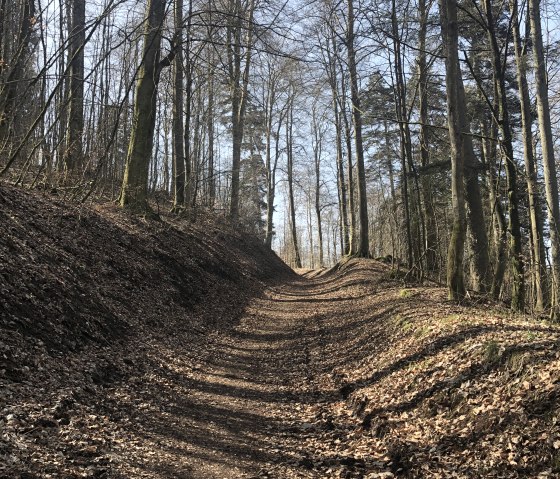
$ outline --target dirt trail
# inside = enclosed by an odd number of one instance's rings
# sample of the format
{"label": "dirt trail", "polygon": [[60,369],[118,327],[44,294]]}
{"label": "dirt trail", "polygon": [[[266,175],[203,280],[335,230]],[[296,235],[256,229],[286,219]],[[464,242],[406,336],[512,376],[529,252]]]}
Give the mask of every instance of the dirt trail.
{"label": "dirt trail", "polygon": [[133,338],[122,350],[122,364],[115,375],[117,349],[81,351],[77,364],[91,379],[69,380],[73,373],[68,367],[75,360],[68,356],[50,397],[26,380],[18,384],[32,394],[10,406],[3,433],[0,451],[14,466],[1,479],[75,478],[286,479],[294,478],[361,479],[388,478],[560,478],[560,328],[517,317],[495,307],[462,306],[446,302],[443,288],[404,287],[387,266],[374,261],[352,260],[334,271],[311,278],[292,279],[268,288],[248,301],[235,321],[226,322],[214,317],[219,328],[196,327],[194,323]]}
{"label": "dirt trail", "polygon": [[232,478],[253,477],[320,477],[314,469],[317,458],[310,457],[303,446],[302,439],[314,433],[324,435],[328,426],[321,416],[321,403],[340,399],[338,391],[319,387],[317,380],[323,373],[321,321],[328,315],[333,318],[346,311],[355,295],[329,286],[329,280],[303,278],[283,286],[271,288],[260,298],[250,303],[238,325],[229,332],[216,333],[210,338],[200,337],[201,343],[193,342],[183,355],[170,354],[157,375],[152,376],[153,382],[144,383],[145,400],[156,397],[163,405],[159,411],[149,406],[134,421],[142,429],[131,431],[140,451],[151,450],[151,457],[144,457],[137,463],[125,452],[131,450],[129,441],[121,457],[123,473],[138,477]]}
{"label": "dirt trail", "polygon": [[239,322],[231,329],[198,336],[182,346],[175,344],[157,354],[158,364],[141,377],[140,397],[130,398],[130,389],[114,390],[115,400],[121,410],[127,397],[135,411],[134,421],[126,428],[127,443],[113,449],[116,455],[111,473],[125,477],[216,479],[221,478],[356,478],[489,478],[560,477],[560,425],[557,419],[560,405],[560,328],[540,325],[495,308],[456,305],[445,301],[443,288],[405,288],[381,262],[352,260],[333,271],[314,277],[300,278],[266,290],[264,294],[249,302]]}
{"label": "dirt trail", "polygon": [[560,478],[560,326],[510,313],[505,307],[474,295],[463,305],[447,302],[444,288],[407,283],[406,276],[375,260],[348,259],[326,273],[309,272],[299,278],[259,240],[210,219],[194,224],[172,216],[153,223],[132,217],[109,205],[76,206],[35,193],[4,187],[0,190],[0,223],[7,225],[0,239],[0,479],[289,478]]}

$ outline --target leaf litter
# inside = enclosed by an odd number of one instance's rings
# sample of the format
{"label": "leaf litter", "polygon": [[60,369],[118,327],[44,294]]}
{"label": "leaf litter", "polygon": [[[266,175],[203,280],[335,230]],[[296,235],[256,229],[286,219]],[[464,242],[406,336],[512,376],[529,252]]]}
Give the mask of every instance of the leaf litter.
{"label": "leaf litter", "polygon": [[380,261],[351,259],[329,270],[295,276],[257,241],[214,220],[192,222],[167,215],[157,222],[127,216],[108,204],[79,208],[36,193],[0,187],[0,223],[5,226],[0,245],[0,478],[423,478],[560,478],[560,327],[518,315],[492,303],[459,305],[447,302],[442,287],[406,284]]}

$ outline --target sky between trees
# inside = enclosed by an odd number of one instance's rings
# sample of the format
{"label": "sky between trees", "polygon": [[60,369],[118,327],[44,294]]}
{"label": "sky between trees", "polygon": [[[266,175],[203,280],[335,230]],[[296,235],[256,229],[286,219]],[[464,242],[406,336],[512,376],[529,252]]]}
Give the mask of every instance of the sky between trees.
{"label": "sky between trees", "polygon": [[314,268],[331,265],[347,254],[378,257],[409,270],[412,277],[448,282],[451,298],[462,297],[466,288],[512,302],[512,309],[557,313],[560,252],[556,230],[558,203],[555,150],[559,136],[559,10],[557,2],[427,1],[344,1],[174,0],[118,1],[0,0],[0,170],[4,179],[27,187],[42,188],[78,202],[109,198],[134,211],[169,211],[191,217],[213,211],[257,235],[293,266]]}

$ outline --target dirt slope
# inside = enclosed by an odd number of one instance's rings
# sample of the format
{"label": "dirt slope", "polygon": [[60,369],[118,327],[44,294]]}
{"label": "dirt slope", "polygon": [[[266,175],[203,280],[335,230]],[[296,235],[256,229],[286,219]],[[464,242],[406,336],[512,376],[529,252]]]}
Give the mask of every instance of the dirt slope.
{"label": "dirt slope", "polygon": [[[84,228],[65,228],[83,242],[99,220],[103,225],[97,250],[89,242],[87,252],[77,247],[49,272],[68,283],[68,296],[54,288],[42,297],[31,278],[42,255],[24,256],[48,237],[47,251],[58,251],[65,238],[52,227],[41,238],[26,224],[35,209],[24,194],[9,189],[0,200],[1,210],[25,211],[17,253],[2,251],[2,271],[21,272],[36,298],[27,312],[72,307],[85,323],[59,322],[53,312],[47,328],[29,324],[12,304],[13,288],[3,301],[11,308],[7,328],[2,324],[4,364],[0,377],[0,477],[194,478],[473,478],[560,477],[560,328],[513,316],[494,305],[459,306],[446,302],[442,288],[405,287],[383,263],[353,259],[328,271],[297,278],[252,240],[208,226],[197,231],[172,224],[141,224],[108,210],[79,212],[91,219]],[[182,273],[203,285],[190,302],[182,304],[178,281]],[[68,208],[45,201],[35,213],[49,223]],[[100,297],[107,306],[105,317],[77,308],[75,304],[96,305]],[[78,339],[45,342],[52,331],[75,331]],[[87,277],[75,269],[65,270],[63,264],[86,262],[91,254],[100,258],[87,264]],[[76,298],[92,289],[98,296],[81,304]],[[118,269],[108,281],[102,273],[108,264]],[[180,267],[161,258],[177,254]],[[127,244],[115,252],[114,263],[108,262],[115,244]],[[198,245],[210,240],[211,252]],[[141,299],[147,294],[152,306]]]}
{"label": "dirt slope", "polygon": [[[292,276],[293,272],[278,258],[253,237],[236,232],[224,225],[197,217],[196,225],[168,217],[159,222],[130,217],[113,206],[78,207],[35,193],[0,185],[0,422],[0,476],[13,478],[20,472],[35,471],[36,477],[44,477],[41,461],[65,463],[54,454],[66,455],[65,445],[56,450],[37,446],[37,435],[46,438],[60,431],[60,421],[70,423],[68,434],[81,434],[85,440],[66,438],[79,456],[88,443],[90,423],[75,424],[64,411],[67,407],[96,416],[99,399],[111,385],[144,370],[146,356],[166,338],[204,336],[210,331],[228,329],[235,325],[249,300],[270,285]],[[96,453],[85,453],[78,463],[95,464]],[[75,467],[71,465],[52,469],[71,475]]]}

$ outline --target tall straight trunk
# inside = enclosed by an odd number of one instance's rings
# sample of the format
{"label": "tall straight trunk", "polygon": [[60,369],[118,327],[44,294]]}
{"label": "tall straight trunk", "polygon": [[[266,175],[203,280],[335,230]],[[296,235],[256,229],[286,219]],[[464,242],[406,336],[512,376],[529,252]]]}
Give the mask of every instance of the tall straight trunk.
{"label": "tall straight trunk", "polygon": [[518,87],[521,109],[522,135],[527,188],[529,204],[529,212],[531,228],[531,242],[534,268],[535,311],[542,311],[546,304],[544,284],[546,268],[543,235],[543,224],[541,215],[537,181],[537,170],[533,153],[532,134],[532,119],[531,104],[526,73],[527,55],[526,49],[522,46],[520,30],[517,0],[510,0],[510,6],[512,22],[515,59],[516,59]]}
{"label": "tall straight trunk", "polygon": [[[413,257],[420,258],[422,245],[422,237],[424,233],[424,221],[421,207],[420,190],[413,160],[411,134],[408,119],[406,100],[406,86],[402,63],[402,54],[396,7],[396,1],[392,0],[392,12],[391,16],[392,28],[394,63],[393,61],[394,73],[395,107],[400,132],[403,193],[403,200],[405,210],[407,242],[407,255],[408,269],[412,268],[415,262]],[[411,176],[414,181],[414,195],[411,196],[407,175]],[[408,201],[404,201],[405,196]],[[411,214],[411,209],[415,214]],[[417,262],[417,266],[422,266]],[[414,237],[417,241],[413,242]]]}
{"label": "tall straight trunk", "polygon": [[348,220],[348,205],[346,183],[345,179],[343,155],[342,140],[342,128],[340,114],[338,107],[338,102],[334,100],[333,104],[335,117],[336,139],[336,154],[337,176],[337,183],[339,194],[339,199],[341,215],[341,248],[342,254],[348,255],[350,251],[349,229]]}
{"label": "tall straight trunk", "polygon": [[407,267],[410,269],[413,265],[413,252],[412,237],[411,220],[410,209],[409,192],[407,168],[405,147],[403,139],[401,134],[400,148],[401,168],[401,191],[404,213],[404,218],[406,238],[406,249]]}
{"label": "tall straight trunk", "polygon": [[[4,57],[4,48],[6,43],[5,34],[5,22],[6,8],[7,0],[0,0],[0,56]],[[3,71],[5,67],[4,62],[0,62],[0,78],[2,78]]]}
{"label": "tall straight trunk", "polygon": [[193,188],[192,157],[193,145],[193,141],[191,136],[192,126],[193,98],[194,67],[192,59],[191,25],[192,19],[193,0],[189,0],[189,6],[187,18],[186,33],[186,39],[184,63],[185,63],[184,70],[186,78],[185,87],[184,135],[184,139],[183,143],[184,147],[184,185],[183,206],[188,208],[191,204]]}
{"label": "tall straight trunk", "polygon": [[184,99],[183,90],[184,86],[183,57],[182,45],[183,41],[183,0],[175,0],[174,18],[175,40],[178,46],[174,68],[173,107],[173,131],[172,135],[173,141],[174,188],[173,195],[173,209],[176,210],[183,208],[185,204],[185,159],[184,126],[183,120],[184,112]]}
{"label": "tall straight trunk", "polygon": [[161,34],[165,13],[166,0],[149,0],[147,6],[147,15],[144,32],[144,39],[141,63],[138,74],[131,134],[120,197],[120,205],[137,211],[148,211],[147,192],[149,166],[152,151],[156,112],[157,87],[160,74],[160,54]]}
{"label": "tall straight trunk", "polygon": [[413,254],[412,231],[412,224],[410,210],[410,201],[408,177],[407,156],[407,140],[405,130],[405,115],[403,115],[403,95],[401,78],[400,51],[400,43],[398,37],[398,29],[396,13],[396,1],[392,0],[392,9],[391,18],[393,38],[393,48],[394,60],[393,64],[395,77],[394,83],[395,113],[399,124],[400,142],[401,176],[401,190],[404,214],[404,222],[406,241],[406,248],[407,266],[410,270],[414,264]]}
{"label": "tall straight trunk", "polygon": [[[169,167],[170,163],[174,163],[172,158],[170,162],[170,151],[168,138],[170,132],[169,121],[165,121],[163,126],[164,140],[164,151],[163,172],[163,183],[162,188],[166,193],[170,193],[170,168]],[[174,166],[171,169],[174,173]]]}
{"label": "tall straight trunk", "polygon": [[459,111],[460,107],[458,78],[459,72],[458,45],[457,6],[456,0],[440,0],[440,10],[441,28],[445,53],[447,105],[449,133],[451,147],[453,224],[447,259],[447,282],[449,299],[458,300],[464,297],[465,293],[463,270],[464,247],[466,236],[466,219],[464,189],[463,136],[461,132],[462,124]]}
{"label": "tall straight trunk", "polygon": [[72,171],[82,166],[84,121],[84,108],[83,104],[84,90],[84,53],[85,31],[85,0],[72,0],[71,5],[71,29],[69,37],[69,60],[70,64],[69,81],[68,125],[66,135],[66,140],[64,160],[65,170]]}
{"label": "tall straight trunk", "polygon": [[307,195],[307,228],[309,240],[309,268],[314,269],[316,268],[315,257],[314,244],[313,235],[312,218],[311,195]]}
{"label": "tall straight trunk", "polygon": [[[280,114],[275,132],[273,132],[273,128],[274,108],[276,104],[276,82],[271,73],[270,79],[269,90],[266,96],[266,117],[265,121],[266,125],[265,154],[266,179],[267,183],[266,200],[267,207],[266,214],[266,222],[265,245],[271,249],[274,232],[274,225],[273,221],[274,211],[274,205],[276,189],[276,176],[277,166],[280,154],[279,143],[281,129],[285,110]],[[272,142],[275,137],[274,161],[273,159]]]}
{"label": "tall straight trunk", "polygon": [[368,220],[366,182],[364,156],[362,134],[362,122],[357,73],[354,45],[355,38],[354,29],[354,13],[353,0],[348,0],[347,37],[348,65],[350,79],[352,111],[358,180],[359,221],[360,227],[360,234],[358,246],[356,254],[361,257],[369,257],[369,229]]}
{"label": "tall straight trunk", "polygon": [[[227,42],[229,75],[232,111],[232,170],[231,191],[230,218],[233,223],[237,222],[239,217],[240,179],[241,155],[248,90],[248,86],[251,63],[253,28],[254,0],[250,0],[247,9],[243,11],[241,0],[235,0],[235,11],[228,27]],[[246,47],[245,53],[242,52],[242,32],[246,31],[245,43]],[[245,63],[242,69],[242,58],[245,57]],[[246,14],[247,21],[245,26],[244,18]]]}
{"label": "tall straight trunk", "polygon": [[320,169],[321,155],[321,143],[322,141],[319,122],[317,120],[315,110],[313,113],[313,125],[315,140],[315,144],[313,148],[314,152],[315,180],[315,212],[317,219],[318,248],[319,250],[319,269],[324,267],[323,236],[321,209],[321,199],[320,195],[321,191],[321,173]]}
{"label": "tall straight trunk", "polygon": [[[66,56],[60,53],[57,64],[57,75],[60,79],[60,87],[57,92],[56,109],[59,113],[59,122],[54,141],[57,152],[57,160],[56,169],[63,172],[64,166],[65,144],[64,140],[66,136],[67,120],[67,114],[68,110],[66,101],[68,93],[68,81],[66,69]],[[58,41],[61,46],[65,44],[66,40],[64,34],[64,17],[69,21],[69,14],[64,15],[64,10],[70,10],[66,2],[60,2],[60,12],[58,20],[58,28],[59,32]]]}
{"label": "tall straight trunk", "polygon": [[485,115],[482,121],[482,130],[485,137],[482,141],[482,162],[486,170],[487,185],[489,209],[492,217],[492,229],[494,249],[494,272],[490,291],[493,298],[498,299],[500,295],[506,268],[506,257],[507,227],[505,215],[497,192],[499,188],[498,182],[499,176],[496,171],[497,167],[497,148],[496,144],[498,134],[496,126],[490,115]]}
{"label": "tall straight trunk", "polygon": [[482,197],[479,181],[480,164],[474,150],[470,128],[466,113],[467,106],[461,73],[459,69],[457,79],[459,94],[459,114],[461,122],[463,135],[463,153],[465,184],[465,198],[468,206],[467,211],[467,224],[468,238],[472,252],[472,257],[470,266],[471,274],[471,288],[482,293],[488,292],[490,280],[490,268],[489,251]]}
{"label": "tall straight trunk", "polygon": [[267,172],[267,211],[266,234],[265,243],[268,247],[272,247],[272,241],[274,233],[274,225],[273,221],[276,186],[276,175],[278,162],[281,154],[280,145],[280,133],[282,125],[283,116],[281,116],[278,122],[275,138],[274,161],[270,158],[271,164],[266,166],[270,173]]}
{"label": "tall straight trunk", "polygon": [[[419,20],[420,24],[418,46],[418,71],[419,93],[420,135],[419,134],[420,152],[420,163],[422,167],[426,167],[430,162],[428,138],[428,69],[426,58],[427,11],[426,0],[419,0]],[[425,220],[424,243],[426,269],[429,273],[435,271],[437,264],[437,232],[435,212],[432,195],[432,187],[430,175],[424,175],[421,180],[422,188],[422,195]]]}
{"label": "tall straight trunk", "polygon": [[212,209],[215,204],[216,188],[214,158],[214,118],[215,114],[214,97],[214,71],[212,67],[210,69],[208,83],[208,101],[207,128],[208,150],[208,204]]}
{"label": "tall straight trunk", "polygon": [[[215,165],[215,154],[214,150],[215,134],[215,65],[214,45],[210,45],[207,49],[208,58],[207,60],[209,68],[208,73],[208,107],[206,119],[208,157],[207,176],[208,188],[207,196],[208,207],[213,208],[215,204],[216,194]],[[207,35],[209,39],[214,35],[214,26],[212,14],[213,8],[213,0],[208,0],[207,6],[208,12],[208,20]],[[192,0],[189,0],[190,9],[192,9]]]}
{"label": "tall straight trunk", "polygon": [[190,202],[187,206],[194,210],[195,209],[201,180],[201,150],[202,126],[201,115],[202,113],[204,100],[200,89],[197,96],[196,113],[194,120],[193,130],[194,132],[192,144],[192,157],[191,184],[189,194],[190,192]]}
{"label": "tall straight trunk", "polygon": [[266,219],[265,244],[269,249],[272,245],[273,229],[273,221],[275,190],[275,179],[273,174],[272,161],[272,113],[275,95],[274,86],[269,86],[270,89],[268,93],[266,101],[265,136],[265,157],[266,179],[266,206],[267,204]]}
{"label": "tall straight trunk", "polygon": [[536,88],[538,121],[542,153],[549,228],[552,258],[552,292],[551,296],[552,318],[558,320],[560,313],[560,234],[559,229],[560,215],[558,192],[558,184],[554,152],[549,103],[547,76],[543,45],[540,12],[540,0],[528,0],[532,44],[533,48]]}
{"label": "tall straight trunk", "polygon": [[398,209],[394,176],[393,165],[391,157],[391,148],[392,150],[389,134],[388,123],[386,119],[383,121],[384,125],[384,142],[386,158],[386,164],[389,180],[391,199],[391,213],[390,226],[391,244],[392,250],[391,254],[392,258],[392,267],[399,249],[398,240],[396,232],[398,229]]}
{"label": "tall straight trunk", "polygon": [[344,121],[346,154],[348,163],[347,165],[348,181],[348,201],[349,221],[348,236],[349,234],[348,252],[349,256],[355,254],[357,250],[356,239],[356,232],[357,228],[356,219],[355,194],[355,190],[354,171],[352,158],[353,154],[352,141],[352,130],[346,108],[346,97],[343,101],[344,108],[341,109],[342,117]]}
{"label": "tall straight trunk", "polygon": [[288,188],[291,228],[292,244],[295,256],[294,261],[297,268],[301,268],[302,264],[298,242],[296,222],[295,201],[294,197],[293,176],[293,103],[294,99],[292,97],[290,100],[288,116],[286,126],[286,138],[287,160],[287,172]]}
{"label": "tall straight trunk", "polygon": [[517,193],[517,171],[513,154],[513,143],[510,123],[503,65],[499,47],[497,41],[491,4],[490,0],[484,0],[487,22],[488,34],[492,55],[492,61],[495,77],[498,106],[498,124],[502,136],[500,144],[505,158],[508,196],[508,229],[510,233],[509,248],[510,271],[512,276],[511,309],[515,311],[522,311],[524,307],[524,278],[522,250],[522,242],[519,217],[519,203]]}
{"label": "tall straight trunk", "polygon": [[341,80],[340,84],[341,95],[339,95],[340,102],[339,104],[341,117],[344,125],[344,133],[346,154],[347,158],[348,204],[348,222],[349,220],[348,233],[349,238],[348,247],[348,254],[351,255],[355,254],[357,249],[356,240],[356,234],[357,228],[356,219],[355,196],[355,188],[354,171],[352,159],[353,154],[352,141],[352,128],[351,123],[348,117],[347,98],[347,86],[344,73],[342,60],[338,58],[339,67]]}
{"label": "tall straight trunk", "polygon": [[327,45],[327,65],[329,82],[331,90],[335,124],[336,138],[335,137],[336,147],[337,183],[339,199],[339,206],[341,217],[340,221],[341,231],[341,251],[345,254],[350,254],[350,248],[348,210],[347,190],[345,179],[343,154],[342,137],[342,120],[340,110],[340,98],[338,84],[336,61],[334,57],[337,47],[334,33],[332,32],[330,40],[332,52]]}
{"label": "tall straight trunk", "polygon": [[[17,107],[16,103],[17,97],[18,86],[23,78],[25,64],[28,59],[29,48],[35,12],[35,0],[22,0],[21,23],[17,34],[16,45],[13,49],[13,58],[8,60],[10,70],[4,83],[0,85],[0,151],[5,147],[12,131],[11,125],[13,122]],[[5,4],[2,9],[5,11]]]}

